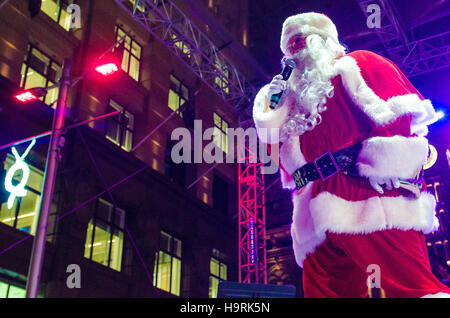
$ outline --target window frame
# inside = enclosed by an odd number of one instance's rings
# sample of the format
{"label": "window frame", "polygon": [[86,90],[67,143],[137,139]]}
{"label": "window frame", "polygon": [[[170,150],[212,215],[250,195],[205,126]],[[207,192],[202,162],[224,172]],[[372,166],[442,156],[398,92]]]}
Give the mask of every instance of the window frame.
{"label": "window frame", "polygon": [[[210,269],[209,278],[214,278],[218,280],[218,282],[223,281],[227,281],[228,279],[228,266],[224,261],[223,257],[222,257],[220,252],[216,249],[213,249],[210,258]],[[218,265],[219,273],[218,271],[218,276],[211,272],[211,264],[213,260],[217,261]],[[221,270],[222,266],[220,265],[224,265],[226,267],[225,278],[222,278],[222,275]],[[211,297],[210,293],[208,296],[210,298],[217,298],[217,290],[214,292],[216,293],[216,297]],[[209,283],[209,291],[211,288],[211,280]]]}
{"label": "window frame", "polygon": [[[171,111],[175,111],[180,117],[181,118],[183,118],[183,112],[181,109],[182,106],[190,102],[190,89],[189,87],[185,85],[185,82],[181,80],[172,73],[169,73],[169,88],[168,99],[167,103],[168,107]],[[170,93],[171,91],[176,95],[178,100],[178,104],[175,109],[170,108]],[[183,87],[187,92],[186,97],[183,91]],[[180,103],[183,98],[186,101],[182,104]],[[178,85],[171,80],[173,79],[178,82]],[[172,88],[176,86],[175,90]]]}
{"label": "window frame", "polygon": [[230,82],[230,66],[226,63],[221,63],[220,61],[216,60],[215,65],[218,70],[220,70],[222,74],[218,74],[220,75],[215,77],[215,83],[224,93],[229,94],[230,92],[229,88]]}
{"label": "window frame", "polygon": [[[213,115],[214,131],[214,135],[213,140],[217,147],[222,150],[225,154],[227,154],[229,149],[228,144],[228,136],[226,130],[230,127],[229,122],[228,122],[220,115],[216,112],[214,110]],[[216,115],[220,120],[220,128],[216,123]],[[216,135],[217,128],[221,134],[217,135]],[[216,140],[217,140],[218,137],[220,141],[220,144],[217,144]],[[225,130],[223,129],[224,125],[226,122],[226,126]],[[225,146],[223,144],[223,141],[225,141]],[[226,150],[222,149],[225,147],[227,149]]]}
{"label": "window frame", "polygon": [[[76,4],[76,0],[57,0],[58,12],[58,16],[57,20],[54,20],[49,14],[42,10],[42,4],[41,7],[41,11],[45,14],[51,19],[55,22],[66,31],[69,32],[70,32],[70,26],[67,30],[62,24],[61,26],[61,18],[63,7],[61,4],[62,2],[66,2],[67,6],[66,7],[72,4]],[[73,3],[68,3],[71,1]],[[66,10],[63,11],[67,12],[69,14]],[[52,1],[54,0],[50,0],[48,1]]]}
{"label": "window frame", "polygon": [[14,281],[13,280],[0,278],[0,284],[2,284],[7,285],[5,294],[5,298],[1,297],[0,298],[1,299],[11,299],[12,297],[8,297],[10,296],[11,287],[16,288],[22,290],[23,296],[24,297],[14,297],[15,298],[26,298],[26,288],[25,284],[21,283],[18,283]]}
{"label": "window frame", "polygon": [[[124,52],[123,50],[123,55],[121,63],[121,68],[123,72],[124,72],[135,81],[139,84],[141,77],[141,72],[142,62],[141,64],[143,50],[143,46],[138,42],[127,32],[121,27],[119,25],[115,25],[115,41],[117,42],[119,39],[119,30],[124,33],[125,37],[124,41],[125,45],[123,46]],[[130,68],[132,57],[133,57],[137,60],[139,67],[138,65],[138,70],[137,79],[130,75]],[[137,45],[139,47],[140,55],[138,58],[134,53],[133,55],[133,43]],[[125,56],[125,52],[129,53],[128,54],[127,68],[126,71],[122,68],[122,66]],[[126,44],[126,42],[129,37],[130,43],[129,49],[127,49]]]}
{"label": "window frame", "polygon": [[[105,118],[105,122],[104,135],[106,139],[110,141],[125,151],[130,152],[133,147],[134,136],[135,126],[135,122],[136,116],[125,107],[112,98],[109,98],[107,109],[106,113],[109,113],[109,108],[115,109],[111,111],[115,111],[120,110],[119,114]],[[112,120],[118,125],[119,129],[119,140],[114,140],[108,136],[108,128]],[[126,149],[126,142],[127,132],[130,133],[130,149]],[[131,128],[127,127],[129,123],[125,121],[129,118],[127,115],[133,117],[133,123]],[[112,102],[116,107],[112,106]],[[119,119],[115,118],[119,117]]]}
{"label": "window frame", "polygon": [[[159,289],[179,297],[181,296],[183,276],[183,268],[182,264],[183,256],[182,249],[183,251],[183,244],[182,240],[168,233],[167,231],[162,230],[159,232],[158,249],[155,254],[155,258],[153,274],[153,286]],[[158,287],[158,272],[160,263],[159,262],[159,258],[160,252],[162,252],[170,257],[170,273],[168,278],[169,282],[169,291]],[[173,259],[175,258],[178,260],[180,265],[179,278],[178,294],[174,293],[172,284],[173,276]],[[162,249],[162,237],[164,234],[170,238],[170,243],[169,251]],[[174,243],[176,239],[181,245],[180,250],[180,255],[178,256],[174,250]]]}
{"label": "window frame", "polygon": [[[101,265],[109,268],[116,271],[121,272],[124,267],[124,261],[125,233],[125,224],[126,214],[125,210],[115,206],[114,204],[100,197],[95,201],[94,213],[92,216],[88,224],[86,232],[86,236],[84,252],[84,257],[92,261]],[[98,220],[99,221],[106,225],[109,229],[109,237],[108,260],[107,265],[101,263],[97,261],[93,260],[93,256],[95,235],[97,224]],[[120,263],[120,270],[111,267],[112,242],[114,234],[117,230],[122,233],[122,251]],[[106,220],[99,216],[99,207],[100,201],[103,201],[106,205],[110,206],[111,210],[110,221]],[[116,220],[119,216],[116,210],[118,210],[122,213],[121,216],[123,219],[123,229],[116,225]],[[92,234],[91,232],[90,242],[87,242],[88,237],[87,237],[89,226],[92,221]],[[90,244],[89,257],[86,256],[86,249],[89,243]]]}
{"label": "window frame", "polygon": [[[27,81],[29,69],[31,69],[40,75],[45,78],[45,88],[49,87],[56,84],[59,80],[58,75],[60,76],[62,71],[62,65],[58,64],[54,59],[31,43],[29,43],[27,53],[21,67],[21,75],[20,88],[25,89]],[[47,66],[47,74],[43,74],[38,70],[37,70],[30,65],[30,58],[31,60],[33,50],[37,51],[50,61]],[[52,80],[49,75],[53,65],[56,65],[58,69],[55,75],[54,82],[50,80]],[[47,104],[46,100],[49,93],[48,91],[42,98],[42,101],[49,106],[53,104],[52,108],[56,108],[56,100],[51,104]],[[23,74],[22,71],[25,65],[25,67]],[[59,88],[57,87],[58,92],[59,94]],[[54,83],[50,85],[49,83]]]}

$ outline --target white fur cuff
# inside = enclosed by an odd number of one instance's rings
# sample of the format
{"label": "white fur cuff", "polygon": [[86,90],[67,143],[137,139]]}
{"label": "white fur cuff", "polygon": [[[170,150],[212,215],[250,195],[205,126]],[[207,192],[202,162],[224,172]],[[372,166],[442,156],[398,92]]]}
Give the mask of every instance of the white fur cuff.
{"label": "white fur cuff", "polygon": [[264,85],[258,93],[255,98],[253,109],[253,117],[257,130],[258,136],[263,143],[274,144],[279,142],[280,128],[287,118],[289,110],[288,105],[282,105],[276,109],[272,110],[266,112],[266,98],[268,89],[268,85]]}
{"label": "white fur cuff", "polygon": [[395,136],[391,137],[375,137],[367,139],[363,143],[362,149],[358,156],[356,165],[361,176],[372,177],[390,178],[395,177],[405,179],[414,177],[420,170],[427,160],[428,152],[428,142],[426,138],[422,137],[412,137]]}
{"label": "white fur cuff", "polygon": [[428,294],[421,297],[422,298],[450,298],[450,294],[442,292],[438,292],[440,293],[432,294]]}

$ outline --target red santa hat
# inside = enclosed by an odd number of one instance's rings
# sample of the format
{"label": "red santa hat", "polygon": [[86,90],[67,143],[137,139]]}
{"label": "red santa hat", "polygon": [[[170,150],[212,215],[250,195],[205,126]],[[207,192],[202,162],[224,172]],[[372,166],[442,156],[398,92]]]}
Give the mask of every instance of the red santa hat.
{"label": "red santa hat", "polygon": [[285,55],[288,42],[293,35],[300,34],[307,36],[313,34],[317,34],[321,36],[325,39],[330,38],[337,44],[339,43],[338,38],[338,33],[336,27],[329,17],[323,14],[314,12],[309,12],[307,13],[303,13],[291,16],[286,19],[283,23],[280,46],[282,51]]}

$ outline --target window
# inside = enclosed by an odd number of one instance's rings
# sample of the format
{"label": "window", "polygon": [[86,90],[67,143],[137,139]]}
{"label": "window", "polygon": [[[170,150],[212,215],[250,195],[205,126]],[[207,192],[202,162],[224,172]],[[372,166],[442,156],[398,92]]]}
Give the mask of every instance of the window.
{"label": "window", "polygon": [[[43,172],[32,166],[28,165],[30,169],[30,174],[27,182],[25,186],[27,193],[25,196],[15,198],[13,206],[9,210],[7,202],[2,202],[0,213],[0,222],[4,223],[21,231],[34,235],[37,224],[37,216],[39,212],[40,204],[40,196],[43,183]],[[9,153],[4,163],[4,168],[7,172],[15,162],[15,158]],[[22,178],[22,170],[17,170],[16,174],[13,178],[13,184],[15,182],[19,183]],[[6,201],[9,196],[9,192],[6,192]],[[3,184],[0,186],[4,186],[4,181],[2,180]]]}
{"label": "window", "polygon": [[84,257],[85,257],[94,261],[118,271],[121,271],[122,263],[123,242],[125,219],[125,211],[114,207],[114,205],[100,198],[96,203],[96,208],[94,216],[89,222],[87,230]]}
{"label": "window", "polygon": [[220,261],[220,252],[213,248],[213,255],[210,260],[210,265],[209,288],[209,298],[217,298],[217,294],[219,281],[227,280],[227,265]]}
{"label": "window", "polygon": [[189,44],[187,44],[181,40],[179,40],[175,34],[172,34],[172,40],[174,41],[174,45],[184,54],[189,58],[191,57],[190,51],[191,51],[188,45]]}
{"label": "window", "polygon": [[162,231],[160,233],[160,239],[159,250],[156,254],[155,259],[153,279],[153,285],[160,289],[171,293],[177,296],[180,296],[181,275],[181,262],[182,242],[178,239]]}
{"label": "window", "polygon": [[26,292],[25,288],[10,284],[6,282],[0,281],[0,298],[25,298],[26,296]]}
{"label": "window", "polygon": [[71,17],[72,19],[71,13],[67,12],[67,7],[71,4],[73,4],[73,0],[42,0],[41,10],[45,13],[62,27],[67,31],[71,30],[70,29]]}
{"label": "window", "polygon": [[172,159],[171,154],[172,149],[175,144],[169,137],[166,144],[165,157],[165,174],[167,177],[181,186],[185,187],[186,167],[184,161],[178,164],[174,163]]}
{"label": "window", "polygon": [[184,117],[182,112],[185,110],[180,108],[189,100],[189,89],[179,80],[174,76],[170,74],[170,86],[168,100],[168,107],[177,113],[180,117]]}
{"label": "window", "polygon": [[[22,66],[21,73],[21,87],[25,89],[40,87],[46,88],[51,86],[59,80],[58,76],[62,67],[52,60],[52,59],[36,48],[30,45],[29,44],[28,53]],[[60,88],[56,87],[48,91],[46,95],[40,98],[43,101],[48,105],[52,104],[57,101],[59,89]],[[53,108],[57,107],[53,104]]]}
{"label": "window", "polygon": [[218,87],[222,89],[225,93],[229,94],[229,79],[230,73],[228,65],[220,63],[217,60],[215,64],[217,69],[217,70],[221,71],[222,74],[221,74],[215,78],[215,82]]}
{"label": "window", "polygon": [[[137,11],[138,11],[142,13],[146,13],[146,7],[143,5],[144,1],[140,1],[140,2],[137,7]],[[136,3],[136,0],[129,0],[129,2],[133,5],[133,9]]]}
{"label": "window", "polygon": [[114,143],[126,151],[130,151],[132,148],[133,141],[134,119],[134,115],[126,110],[120,105],[111,99],[107,109],[107,113],[113,112],[119,110],[120,114],[109,117],[106,119],[106,123],[105,134],[106,138]]}
{"label": "window", "polygon": [[139,81],[140,75],[140,63],[142,50],[142,46],[135,41],[119,27],[116,26],[116,40],[118,41],[124,37],[125,37],[124,42],[124,49],[122,62],[121,69],[125,72],[137,82]]}
{"label": "window", "polygon": [[216,113],[214,111],[214,135],[213,139],[216,145],[226,154],[228,149],[227,144],[227,130],[229,126],[227,122]]}
{"label": "window", "polygon": [[212,194],[213,198],[213,207],[217,210],[225,214],[229,213],[228,212],[228,201],[229,203],[228,197],[229,193],[228,192],[228,182],[222,178],[214,174]]}

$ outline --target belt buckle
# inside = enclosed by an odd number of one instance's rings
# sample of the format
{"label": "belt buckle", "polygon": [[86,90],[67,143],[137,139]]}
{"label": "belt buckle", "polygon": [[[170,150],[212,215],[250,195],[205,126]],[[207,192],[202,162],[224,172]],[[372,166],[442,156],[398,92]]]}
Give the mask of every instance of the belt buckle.
{"label": "belt buckle", "polygon": [[[313,164],[317,170],[322,181],[324,181],[336,174],[340,171],[340,169],[333,156],[330,152],[327,152],[322,155],[314,160]],[[323,164],[326,164],[326,166],[333,166],[334,170],[330,173],[327,172],[329,171],[322,172],[322,171],[319,166]],[[328,171],[328,167],[326,167],[327,169]]]}

